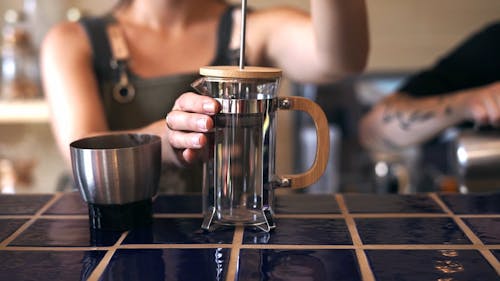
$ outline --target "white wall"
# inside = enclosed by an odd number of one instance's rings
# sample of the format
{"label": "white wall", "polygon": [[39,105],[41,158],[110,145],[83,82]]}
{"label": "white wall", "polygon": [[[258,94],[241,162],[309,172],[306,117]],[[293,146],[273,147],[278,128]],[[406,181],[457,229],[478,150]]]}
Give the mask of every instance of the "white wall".
{"label": "white wall", "polygon": [[369,9],[369,19],[371,35],[371,55],[369,61],[369,70],[380,69],[413,69],[429,65],[464,38],[490,21],[500,19],[500,0],[441,0],[437,1],[425,0],[367,0]]}
{"label": "white wall", "polygon": [[[365,0],[368,8],[371,48],[368,70],[409,69],[414,69],[427,66],[468,35],[492,20],[500,20],[500,0],[440,0],[436,1],[428,0]],[[262,7],[273,5],[289,4],[307,10],[310,1],[302,0],[248,0],[249,6]],[[230,1],[236,3],[240,1]]]}

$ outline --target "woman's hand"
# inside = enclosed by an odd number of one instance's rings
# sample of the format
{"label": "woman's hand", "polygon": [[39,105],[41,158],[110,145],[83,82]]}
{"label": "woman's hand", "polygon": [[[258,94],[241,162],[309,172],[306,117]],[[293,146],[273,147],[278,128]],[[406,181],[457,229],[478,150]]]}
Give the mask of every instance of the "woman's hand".
{"label": "woman's hand", "polygon": [[181,95],[176,101],[171,112],[168,113],[166,118],[167,136],[167,140],[172,154],[170,158],[176,164],[180,166],[185,166],[194,163],[202,157],[209,139],[206,134],[212,130],[214,126],[214,122],[212,118],[220,109],[220,105],[215,99],[190,92]]}

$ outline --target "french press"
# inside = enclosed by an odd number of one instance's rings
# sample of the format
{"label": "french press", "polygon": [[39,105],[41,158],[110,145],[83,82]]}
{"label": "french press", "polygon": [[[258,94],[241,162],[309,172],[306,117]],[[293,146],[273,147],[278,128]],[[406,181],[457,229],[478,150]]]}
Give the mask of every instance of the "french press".
{"label": "french press", "polygon": [[[211,138],[209,159],[204,165],[203,202],[204,220],[201,227],[206,230],[212,230],[221,225],[235,225],[254,226],[268,232],[275,227],[272,203],[275,188],[302,188],[316,182],[323,173],[326,167],[329,153],[329,131],[326,117],[319,105],[303,97],[278,97],[278,91],[281,74],[281,69],[262,67],[213,66],[200,68],[200,73],[203,77],[194,82],[192,86],[200,93],[214,98],[221,104],[221,111],[214,116],[214,130]],[[290,175],[276,175],[275,167],[277,135],[276,120],[277,112],[284,110],[297,110],[305,112],[311,116],[315,124],[317,135],[316,158],[310,169],[302,174]]]}

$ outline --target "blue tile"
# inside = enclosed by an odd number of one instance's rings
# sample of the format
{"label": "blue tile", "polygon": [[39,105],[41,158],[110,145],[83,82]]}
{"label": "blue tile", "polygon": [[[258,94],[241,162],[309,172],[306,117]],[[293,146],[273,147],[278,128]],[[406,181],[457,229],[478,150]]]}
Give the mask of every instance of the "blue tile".
{"label": "blue tile", "polygon": [[492,250],[493,254],[495,255],[498,260],[500,260],[500,250]]}
{"label": "blue tile", "polygon": [[443,211],[433,199],[426,195],[389,195],[353,194],[344,195],[345,202],[350,213],[443,213]]}
{"label": "blue tile", "polygon": [[341,219],[276,219],[276,228],[269,233],[250,229],[245,229],[243,240],[244,244],[261,244],[312,245],[352,245],[352,241],[350,237],[346,223]]}
{"label": "blue tile", "polygon": [[186,280],[202,280],[206,281],[217,280],[225,280],[226,278],[229,256],[229,249],[140,249],[136,250],[128,249],[120,249],[114,255],[100,279],[101,281],[114,280],[112,281],[129,280],[163,280],[167,281]]}
{"label": "blue tile", "polygon": [[153,205],[153,209],[154,213],[198,213],[202,213],[202,195],[160,195],[154,200]]}
{"label": "blue tile", "polygon": [[354,250],[284,250],[262,249],[241,249],[240,254],[237,281],[264,280],[285,280],[289,281],[300,280],[345,281],[354,281],[361,280],[359,269]]}
{"label": "blue tile", "polygon": [[491,281],[500,280],[500,278],[493,268],[484,258],[479,252],[471,250],[368,250],[366,253],[376,280],[420,281],[423,280],[486,280]]}
{"label": "blue tile", "polygon": [[482,193],[480,194],[467,194],[469,195],[453,194],[441,195],[442,200],[446,203],[453,212],[457,214],[500,214],[500,193]]}
{"label": "blue tile", "polygon": [[48,202],[54,195],[0,195],[0,215],[30,215],[34,214]]}
{"label": "blue tile", "polygon": [[27,219],[1,219],[0,222],[0,242],[7,238],[11,235],[21,226],[29,220]]}
{"label": "blue tile", "polygon": [[0,280],[26,280],[49,281],[56,280],[63,281],[86,280],[106,253],[102,251],[10,251],[0,251]]}
{"label": "blue tile", "polygon": [[280,195],[275,198],[274,209],[276,213],[281,214],[325,214],[340,213],[340,210],[335,199],[333,195],[329,195],[301,194],[290,194],[288,195]]}
{"label": "blue tile", "polygon": [[79,192],[68,192],[63,194],[61,198],[60,198],[43,213],[45,215],[83,215],[81,214],[88,215],[88,207],[81,196]]}
{"label": "blue tile", "polygon": [[220,228],[213,232],[206,232],[201,229],[202,218],[155,218],[152,225],[153,226],[140,228],[132,230],[123,242],[125,244],[161,244],[165,243],[170,244],[202,244],[206,243],[213,244],[219,244],[221,243],[228,244],[232,243],[234,232],[234,228]]}
{"label": "blue tile", "polygon": [[452,219],[448,218],[386,218],[382,219],[376,218],[368,218],[364,219],[354,219],[360,236],[364,244],[470,244],[469,240]]}
{"label": "blue tile", "polygon": [[484,244],[500,244],[500,218],[466,218],[464,220],[475,234],[479,237]]}
{"label": "blue tile", "polygon": [[75,247],[96,246],[111,246],[117,241],[121,234],[118,232],[103,232],[90,230],[88,220],[86,219],[38,219],[23,232],[13,241],[8,246],[58,246],[71,246]]}

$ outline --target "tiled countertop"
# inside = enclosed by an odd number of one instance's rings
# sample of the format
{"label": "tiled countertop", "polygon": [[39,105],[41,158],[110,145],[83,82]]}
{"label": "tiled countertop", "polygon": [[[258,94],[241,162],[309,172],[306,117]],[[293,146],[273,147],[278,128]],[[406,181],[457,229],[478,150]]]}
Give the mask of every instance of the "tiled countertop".
{"label": "tiled countertop", "polygon": [[150,227],[124,232],[97,232],[89,230],[87,208],[78,193],[59,193],[47,195],[0,195],[0,280],[239,280],[363,280],[367,281],[390,280],[500,280],[500,193],[475,195],[437,194],[409,195],[312,195],[300,194],[278,196],[275,207],[277,228],[269,234],[239,227],[222,229],[211,233],[201,232],[201,197],[197,195],[161,195],[154,202],[154,224]]}

